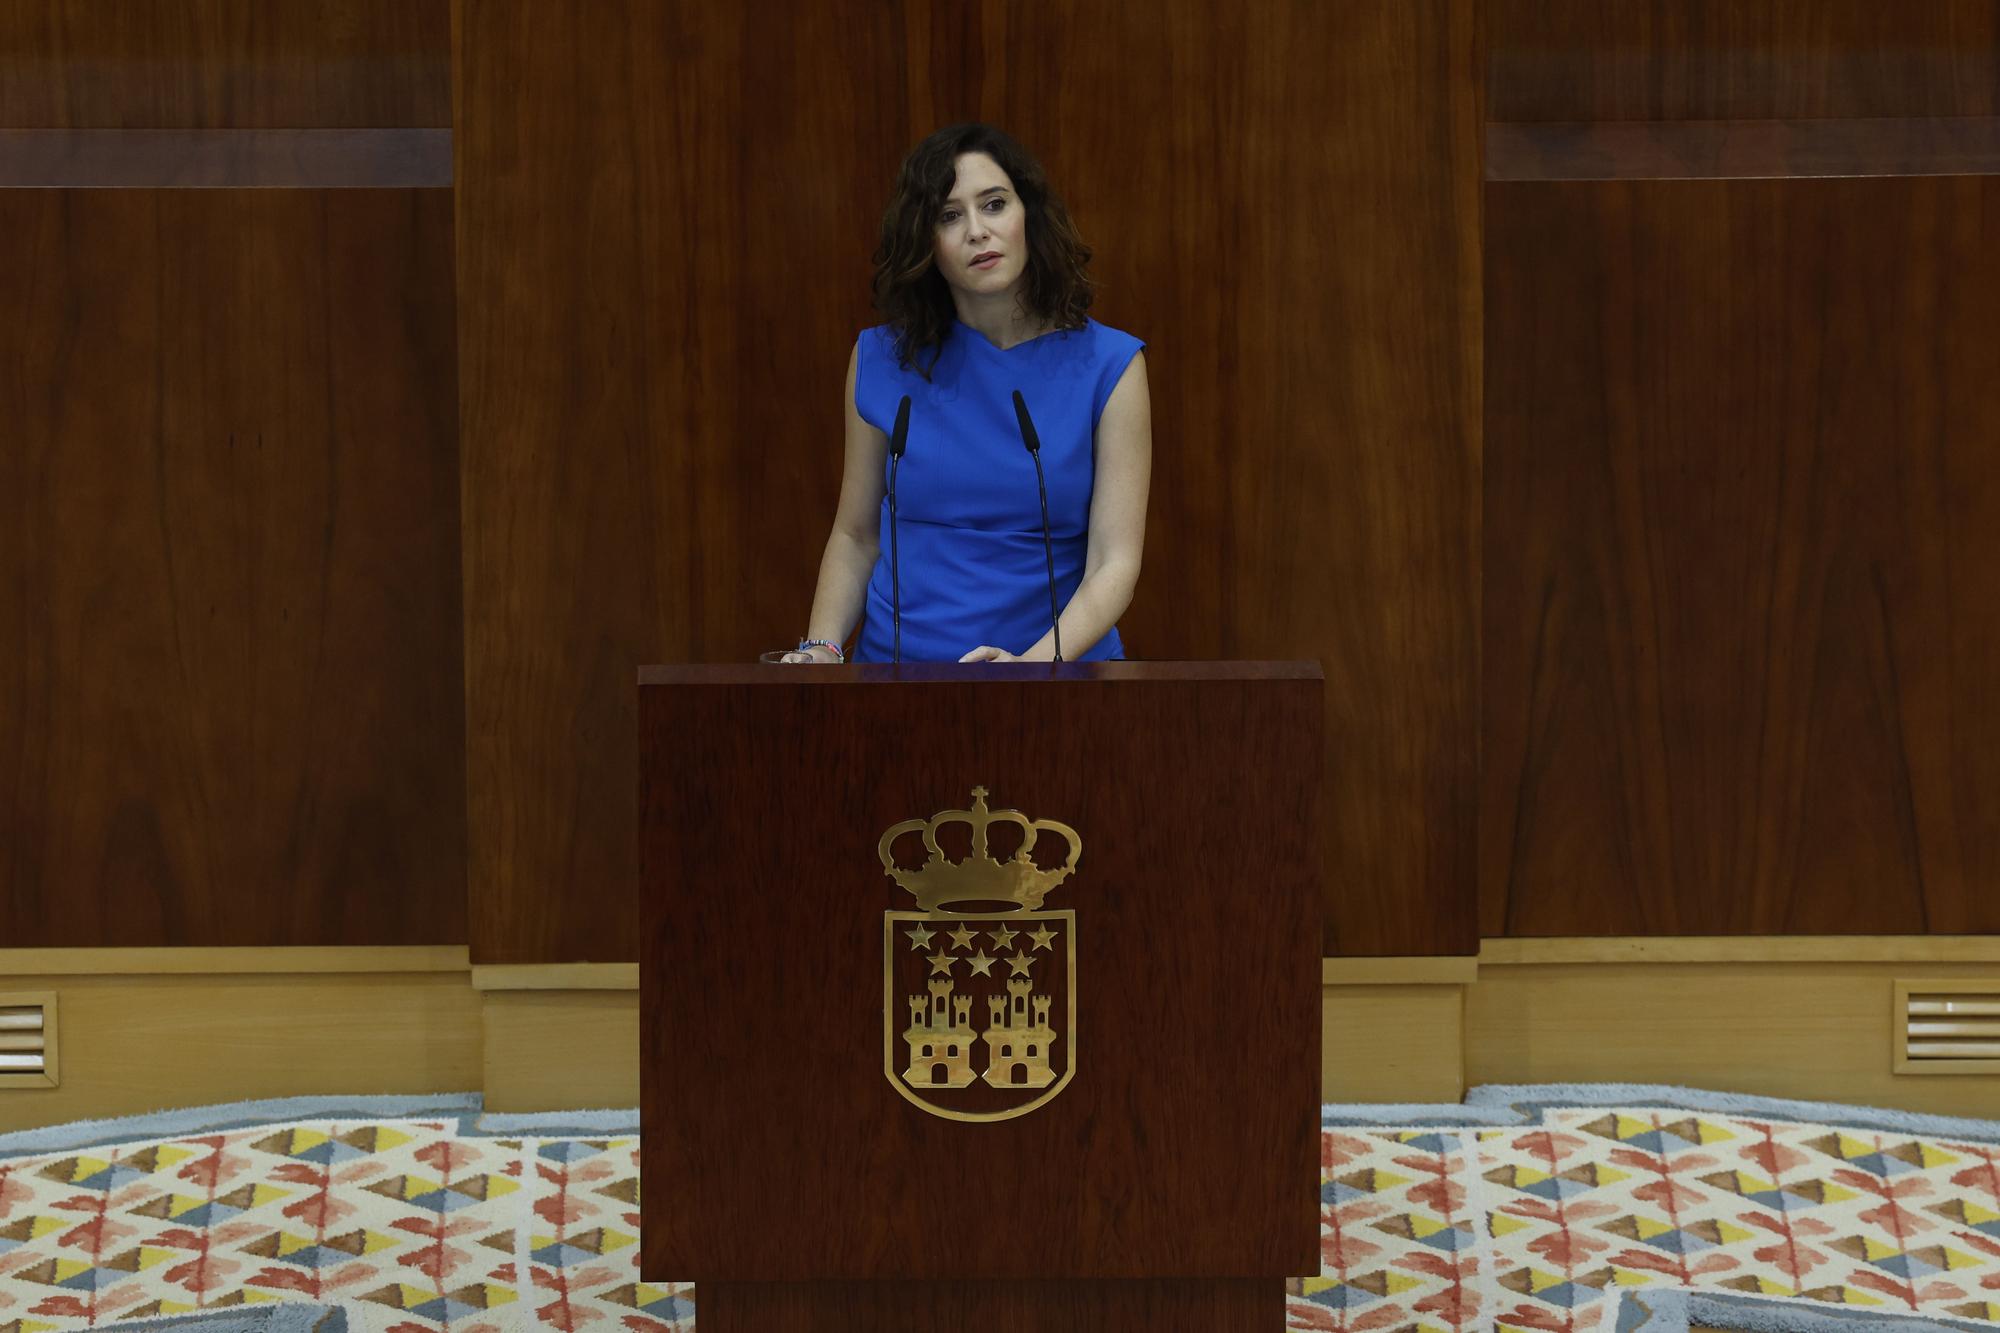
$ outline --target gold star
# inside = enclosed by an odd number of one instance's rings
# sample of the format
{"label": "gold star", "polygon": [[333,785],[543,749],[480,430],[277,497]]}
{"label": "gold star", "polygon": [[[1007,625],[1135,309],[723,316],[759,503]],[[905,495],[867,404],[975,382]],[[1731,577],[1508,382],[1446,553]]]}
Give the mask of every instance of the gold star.
{"label": "gold star", "polygon": [[919,927],[904,932],[909,939],[913,950],[920,949],[928,946],[934,932],[930,930]]}
{"label": "gold star", "polygon": [[1033,960],[1018,952],[1005,960],[1010,964],[1013,976],[1022,976],[1029,975]]}
{"label": "gold star", "polygon": [[1030,937],[1034,942],[1033,947],[1038,950],[1050,948],[1056,933],[1052,928],[1044,927],[1030,933]]}
{"label": "gold star", "polygon": [[991,976],[990,968],[993,963],[1000,960],[987,956],[982,949],[979,953],[967,959],[972,968],[971,975],[986,975]]}
{"label": "gold star", "polygon": [[953,963],[957,961],[948,954],[941,952],[930,956],[928,960],[931,965],[931,971],[933,975],[940,973],[950,977]]}
{"label": "gold star", "polygon": [[998,948],[1003,949],[1011,947],[1011,941],[1020,932],[1010,929],[1003,928],[986,932]]}
{"label": "gold star", "polygon": [[954,946],[959,948],[970,947],[977,933],[964,925],[949,933]]}

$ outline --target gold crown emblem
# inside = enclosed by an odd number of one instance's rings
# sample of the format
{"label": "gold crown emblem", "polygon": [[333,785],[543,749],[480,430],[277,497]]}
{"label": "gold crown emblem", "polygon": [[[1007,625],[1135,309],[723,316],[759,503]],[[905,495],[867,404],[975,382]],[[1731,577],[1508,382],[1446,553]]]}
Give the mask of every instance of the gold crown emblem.
{"label": "gold crown emblem", "polygon": [[[902,887],[915,895],[919,907],[930,913],[950,904],[1012,902],[1032,911],[1041,908],[1044,897],[1075,870],[1082,849],[1076,830],[1053,820],[1031,820],[1016,810],[988,810],[985,787],[974,787],[971,810],[943,810],[928,820],[912,819],[894,825],[884,833],[878,845],[878,856],[885,870]],[[972,826],[972,854],[963,861],[947,860],[936,841],[939,828],[954,822]],[[1031,857],[1043,832],[1061,834],[1068,846],[1068,856],[1061,868],[1042,870]],[[989,827],[1001,823],[1017,825],[1023,834],[1021,844],[1007,861],[998,861],[989,854]],[[921,831],[928,855],[923,866],[908,870],[895,864],[893,845],[900,837]]]}

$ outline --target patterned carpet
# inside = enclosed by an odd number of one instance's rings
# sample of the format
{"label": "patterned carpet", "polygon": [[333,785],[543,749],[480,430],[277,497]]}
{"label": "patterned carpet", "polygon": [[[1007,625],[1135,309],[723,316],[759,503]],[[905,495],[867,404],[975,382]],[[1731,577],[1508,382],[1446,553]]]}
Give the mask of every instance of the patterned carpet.
{"label": "patterned carpet", "polygon": [[[1476,1089],[1466,1107],[1396,1107],[1397,1117],[1349,1124],[1390,1108],[1327,1108],[1322,1137],[1322,1273],[1289,1284],[1286,1329],[1450,1333],[1478,1330],[1663,1330],[1724,1324],[1747,1328],[2000,1329],[2000,1126],[1825,1107],[1727,1098],[1668,1089],[1632,1089],[1622,1103],[1594,1089]],[[587,1117],[479,1117],[474,1098],[407,1107],[388,1098],[223,1108],[0,1137],[0,1333],[120,1327],[391,1333],[533,1329],[671,1331],[695,1328],[693,1287],[637,1281],[639,1182],[631,1113]]]}
{"label": "patterned carpet", "polygon": [[1292,1283],[1287,1328],[1306,1330],[1619,1330],[1688,1327],[1686,1293],[1704,1293],[1715,1323],[1747,1327],[1995,1328],[2000,1320],[2000,1126],[1876,1113],[1845,1126],[1830,1121],[1839,1108],[1809,1106],[1825,1120],[1797,1119],[1796,1104],[1683,1094],[1631,1105],[1552,1105],[1546,1088],[1474,1091],[1529,1122],[1514,1127],[1322,1128],[1322,1274]]}
{"label": "patterned carpet", "polygon": [[12,1156],[0,1148],[0,1333],[43,1333],[272,1302],[335,1305],[345,1318],[326,1327],[401,1333],[446,1328],[472,1333],[531,1328],[677,1330],[694,1328],[691,1289],[636,1281],[639,1195],[636,1134],[517,1136],[484,1132],[471,1116],[387,1116],[362,1113],[101,1144],[84,1151]]}

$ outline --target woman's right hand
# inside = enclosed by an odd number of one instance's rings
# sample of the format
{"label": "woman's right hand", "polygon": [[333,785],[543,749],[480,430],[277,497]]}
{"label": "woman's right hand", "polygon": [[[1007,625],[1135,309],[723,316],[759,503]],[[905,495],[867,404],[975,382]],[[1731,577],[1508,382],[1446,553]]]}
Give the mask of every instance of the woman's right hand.
{"label": "woman's right hand", "polygon": [[818,646],[809,649],[788,651],[778,661],[787,664],[838,664],[840,659],[830,650]]}

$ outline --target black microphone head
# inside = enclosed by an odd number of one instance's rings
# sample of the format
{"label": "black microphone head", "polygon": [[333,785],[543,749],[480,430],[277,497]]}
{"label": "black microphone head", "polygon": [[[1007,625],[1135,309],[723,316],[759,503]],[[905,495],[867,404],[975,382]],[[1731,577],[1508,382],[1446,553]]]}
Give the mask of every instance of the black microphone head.
{"label": "black microphone head", "polygon": [[911,399],[909,395],[903,395],[899,404],[890,445],[891,456],[897,458],[902,456],[906,447],[911,407]]}
{"label": "black microphone head", "polygon": [[1031,454],[1039,454],[1039,439],[1021,392],[1017,389],[1012,392],[1012,400],[1016,411],[1017,421],[1024,445]]}

